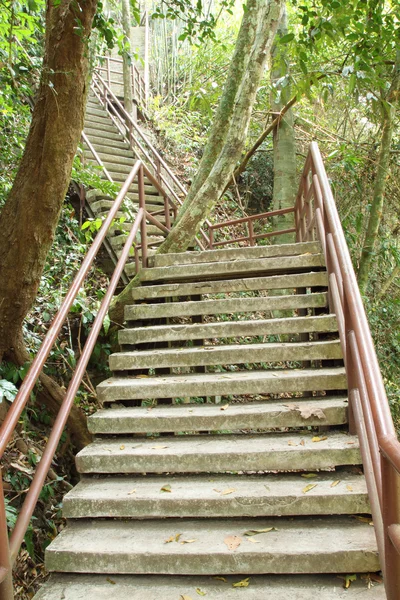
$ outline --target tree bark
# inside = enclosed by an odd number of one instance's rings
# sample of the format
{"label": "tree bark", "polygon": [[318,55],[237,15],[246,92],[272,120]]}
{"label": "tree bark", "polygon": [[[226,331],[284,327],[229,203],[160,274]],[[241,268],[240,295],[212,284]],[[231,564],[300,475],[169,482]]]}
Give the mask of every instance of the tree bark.
{"label": "tree bark", "polygon": [[[18,356],[27,355],[23,344],[22,329],[23,320],[35,301],[46,258],[53,241],[54,234],[70,179],[72,165],[83,126],[89,59],[88,42],[97,5],[97,0],[63,0],[58,4],[48,0],[46,10],[46,30],[44,55],[40,86],[22,159],[10,194],[0,214],[0,353],[0,361],[4,359],[18,361]],[[52,401],[59,403],[60,395],[54,391]]]}
{"label": "tree bark", "polygon": [[[274,173],[273,188],[273,210],[278,210],[293,207],[296,194],[296,160],[295,143],[292,110],[288,110],[274,130],[273,135],[273,169]],[[279,39],[287,34],[287,15],[285,6],[276,37],[277,42],[272,53],[272,66],[271,81],[276,84],[282,77],[289,76],[289,70],[287,57],[279,45]],[[291,97],[291,86],[289,82],[285,87],[277,85],[280,95],[271,93],[271,107],[273,113],[280,113]],[[284,230],[294,227],[294,217],[291,213],[275,217],[273,223],[275,230]],[[276,243],[288,243],[294,241],[294,234],[286,234],[272,239]]]}
{"label": "tree bark", "polygon": [[[221,196],[229,180],[240,157],[246,138],[252,110],[254,104],[259,83],[264,71],[265,64],[270,53],[272,43],[281,15],[284,0],[254,0],[253,8],[246,11],[243,18],[244,23],[249,22],[249,29],[256,30],[252,40],[247,36],[247,45],[243,45],[238,37],[241,53],[235,55],[241,65],[244,61],[243,54],[248,55],[247,64],[237,91],[230,120],[220,133],[224,140],[220,150],[200,188],[191,198],[185,200],[184,207],[173,229],[159,249],[159,253],[172,252],[180,252],[186,250],[199,230],[203,222]],[[218,133],[221,121],[217,120],[213,127],[210,136],[212,140]],[[225,102],[225,89],[220,103]]]}
{"label": "tree bark", "polygon": [[382,134],[373,195],[366,234],[361,255],[358,273],[358,282],[361,293],[365,294],[367,289],[369,278],[370,270],[373,260],[375,247],[378,236],[380,224],[382,219],[386,181],[388,176],[390,165],[390,147],[393,135],[395,115],[395,104],[397,101],[400,88],[400,51],[398,51],[392,81],[387,98],[382,104],[383,120]]}
{"label": "tree bark", "polygon": [[129,0],[122,0],[122,25],[124,36],[124,50],[122,58],[123,58],[123,76],[124,98],[124,105],[127,112],[136,119],[136,111],[134,111],[133,94],[132,88],[131,65],[130,49],[131,43],[131,17]]}

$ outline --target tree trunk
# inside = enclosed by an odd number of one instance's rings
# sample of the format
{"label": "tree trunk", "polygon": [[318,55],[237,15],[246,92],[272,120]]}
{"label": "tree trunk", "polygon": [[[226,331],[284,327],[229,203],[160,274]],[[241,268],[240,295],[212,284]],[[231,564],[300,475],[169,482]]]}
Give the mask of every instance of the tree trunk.
{"label": "tree trunk", "polygon": [[122,0],[122,25],[124,36],[123,68],[124,105],[127,112],[136,119],[136,111],[134,111],[131,70],[131,58],[130,54],[131,40],[131,17],[129,0]]}
{"label": "tree trunk", "polygon": [[243,17],[238,35],[224,88],[201,159],[198,170],[190,188],[183,207],[180,211],[176,222],[177,224],[208,177],[223,147],[231,124],[235,105],[244,74],[248,66],[250,55],[249,51],[254,43],[257,34],[258,18],[260,11],[260,0],[250,0],[247,4],[247,10]]}
{"label": "tree trunk", "polygon": [[[230,119],[222,125],[219,119],[214,123],[210,135],[211,141],[221,134],[223,141],[217,157],[207,165],[208,174],[205,178],[203,169],[201,173],[202,185],[196,184],[197,192],[186,200],[173,229],[159,249],[160,253],[185,251],[205,219],[221,196],[227,183],[230,179],[243,149],[259,83],[264,71],[266,61],[269,56],[272,43],[280,18],[283,4],[283,0],[254,0],[252,7],[244,13],[241,31],[247,29],[255,32],[252,37],[246,35],[247,44],[244,45],[239,33],[238,42],[240,50],[234,56],[240,65],[247,64],[237,90]],[[227,90],[231,91],[229,84],[225,89],[220,103],[225,105]],[[211,148],[206,154],[211,157],[213,152]],[[234,71],[236,67],[231,65],[230,70]],[[246,62],[244,56],[248,57]]]}
{"label": "tree trunk", "polygon": [[400,50],[397,54],[391,86],[387,98],[382,104],[383,120],[382,135],[372,202],[369,216],[367,229],[362,250],[358,274],[358,281],[360,290],[362,294],[366,293],[373,256],[383,212],[385,188],[390,166],[390,147],[393,135],[395,114],[395,105],[399,93],[400,85]]}
{"label": "tree trunk", "polygon": [[54,234],[70,179],[72,165],[83,126],[88,70],[88,42],[97,5],[97,0],[63,0],[58,4],[48,0],[46,11],[46,27],[45,48],[40,86],[24,153],[12,189],[0,216],[0,349],[0,361],[4,358],[11,359],[23,351],[22,324],[35,299],[46,258],[53,241]]}
{"label": "tree trunk", "polygon": [[[273,139],[274,176],[273,185],[273,210],[278,210],[294,206],[296,191],[296,163],[295,142],[292,110],[288,110],[274,130]],[[282,77],[289,76],[288,58],[279,45],[279,39],[287,34],[287,15],[285,7],[277,34],[277,44],[273,50],[273,57],[271,79],[275,85]],[[279,113],[291,97],[291,86],[289,82],[285,88],[281,85],[276,85],[279,95],[271,93],[271,106],[273,113]],[[293,213],[274,217],[274,230],[283,230],[295,227]],[[271,239],[277,243],[288,243],[294,241],[294,234],[287,234]]]}

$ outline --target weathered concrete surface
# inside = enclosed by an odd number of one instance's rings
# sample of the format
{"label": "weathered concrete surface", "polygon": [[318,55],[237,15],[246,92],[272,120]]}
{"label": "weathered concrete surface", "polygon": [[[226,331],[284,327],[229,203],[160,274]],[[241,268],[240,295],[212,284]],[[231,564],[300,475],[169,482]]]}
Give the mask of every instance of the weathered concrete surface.
{"label": "weathered concrete surface", "polygon": [[172,283],[157,285],[143,286],[132,289],[132,298],[135,300],[203,294],[229,293],[241,291],[267,290],[270,289],[286,289],[302,287],[323,287],[328,285],[328,279],[326,271],[312,272],[305,273],[277,275],[273,275],[266,277],[258,277],[227,280],[203,281],[199,281],[187,283]]}
{"label": "weathered concrete surface", "polygon": [[[119,344],[124,345],[132,345],[147,342],[151,342],[222,338],[249,337],[317,332],[337,332],[337,323],[335,315],[322,315],[314,317],[296,317],[242,321],[229,321],[199,324],[186,324],[129,328],[119,331]],[[125,240],[127,236],[117,236]]]}
{"label": "weathered concrete surface", "polygon": [[244,298],[233,298],[217,300],[210,300],[179,302],[175,302],[168,304],[142,304],[125,307],[125,318],[127,321],[140,319],[149,319],[201,315],[224,314],[233,314],[243,312],[282,310],[288,310],[313,307],[314,308],[326,307],[327,303],[327,293],[317,293],[268,297]]}
{"label": "weathered concrete surface", "polygon": [[[46,566],[49,571],[103,573],[212,575],[222,573],[232,574],[333,573],[373,572],[379,569],[379,564],[373,527],[349,517],[336,517],[314,518],[289,519],[204,520],[122,521],[73,521],[51,544],[46,551]],[[277,528],[272,531],[254,536],[257,543],[251,543],[244,533],[252,529]],[[239,536],[242,542],[236,551],[230,550],[224,540],[229,536]],[[165,541],[181,533],[180,541],[196,540],[190,543],[170,542]]]}
{"label": "weathered concrete surface", "polygon": [[[68,518],[100,518],[105,517],[142,519],[187,518],[217,518],[347,514],[368,513],[370,510],[364,476],[349,472],[342,471],[326,473],[319,472],[311,479],[302,477],[300,473],[292,474],[253,476],[235,475],[191,476],[181,477],[168,475],[156,477],[85,477],[63,500],[63,515]],[[303,492],[309,483],[316,485],[309,492]],[[162,487],[169,484],[171,492],[163,492]]]}
{"label": "weathered concrete surface", "polygon": [[110,355],[109,360],[110,367],[112,371],[185,366],[189,367],[200,366],[270,362],[339,359],[343,357],[339,339],[329,341],[248,344],[207,345],[200,347],[184,347],[178,348],[120,352]]}
{"label": "weathered concrete surface", "polygon": [[335,425],[347,423],[347,398],[334,397],[330,398],[321,398],[300,398],[292,400],[271,400],[246,404],[230,404],[228,409],[221,411],[221,404],[188,404],[168,406],[156,406],[150,409],[146,407],[131,407],[127,408],[120,406],[98,411],[87,419],[90,432],[94,434],[151,433],[194,431],[231,431],[275,428]]}
{"label": "weathered concrete surface", "polygon": [[374,584],[369,590],[366,581],[359,578],[346,590],[343,586],[343,580],[334,575],[302,576],[251,576],[248,588],[233,588],[233,584],[242,581],[240,577],[226,576],[224,582],[212,577],[187,577],[141,576],[67,575],[52,575],[49,580],[33,599],[36,600],[111,600],[147,600],[177,600],[185,596],[194,600],[199,596],[199,591],[205,593],[207,600],[236,600],[243,595],[243,600],[261,600],[266,599],[279,600],[385,600],[386,597],[383,584]]}
{"label": "weathered concrete surface", "polygon": [[76,457],[76,465],[79,473],[165,473],[169,472],[182,473],[284,470],[309,470],[330,468],[339,465],[357,465],[361,463],[358,439],[345,433],[330,431],[318,441],[312,441],[314,435],[307,432],[300,433],[240,435],[194,436],[159,437],[152,439],[125,437],[98,439],[79,452]]}
{"label": "weathered concrete surface", "polygon": [[313,254],[321,253],[322,250],[320,242],[305,242],[301,243],[289,244],[235,248],[223,248],[216,250],[208,250],[200,252],[170,253],[172,254],[159,255],[152,260],[151,266],[158,267],[162,267],[176,265],[192,265],[200,263],[205,263],[226,261],[233,260],[253,260],[257,258],[292,256],[308,253]]}
{"label": "weathered concrete surface", "polygon": [[180,265],[168,267],[161,267],[141,270],[141,281],[176,280],[185,280],[196,279],[200,277],[209,278],[221,276],[227,278],[231,275],[238,274],[236,275],[259,272],[267,272],[292,271],[298,269],[321,267],[325,266],[323,254],[305,254],[296,256],[263,258],[250,260],[235,260],[205,263],[189,265]]}
{"label": "weathered concrete surface", "polygon": [[100,402],[110,402],[120,400],[160,398],[173,398],[207,396],[220,396],[250,394],[274,394],[278,393],[329,390],[344,390],[348,388],[344,368],[336,368],[259,371],[254,370],[248,371],[177,375],[142,378],[129,377],[119,378],[109,378],[96,387]]}

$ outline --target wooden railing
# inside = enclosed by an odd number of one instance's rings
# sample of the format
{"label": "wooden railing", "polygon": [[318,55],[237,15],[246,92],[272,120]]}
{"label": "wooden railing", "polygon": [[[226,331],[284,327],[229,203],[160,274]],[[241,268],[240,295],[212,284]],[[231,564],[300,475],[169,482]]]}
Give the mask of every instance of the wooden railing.
{"label": "wooden railing", "polygon": [[329,277],[329,295],[330,307],[337,317],[348,382],[350,430],[358,434],[379,552],[388,600],[398,600],[400,596],[400,444],[397,438],[376,354],[362,300],[338,213],[318,145],[312,141],[302,176],[295,206],[297,241],[320,239],[324,251]]}
{"label": "wooden railing", "polygon": [[[0,480],[0,600],[13,600],[11,570],[28,527],[74,401],[118,283],[131,250],[140,231],[141,246],[141,257],[135,256],[140,268],[147,266],[147,228],[146,217],[163,232],[170,230],[167,226],[159,222],[156,217],[147,213],[144,183],[146,178],[152,177],[147,168],[141,161],[137,161],[128,176],[84,259],[82,264],[59,310],[49,328],[41,346],[29,369],[0,429],[0,458],[2,458],[32,391],[40,375],[51,350],[55,343],[74,301],[109,230],[112,225],[130,187],[134,181],[138,180],[139,208],[110,281],[109,285],[82,351],[58,414],[55,420],[45,448],[26,496],[10,539],[8,542],[6,516],[1,477]],[[164,195],[165,191],[157,184]],[[140,246],[139,239],[135,246]]]}

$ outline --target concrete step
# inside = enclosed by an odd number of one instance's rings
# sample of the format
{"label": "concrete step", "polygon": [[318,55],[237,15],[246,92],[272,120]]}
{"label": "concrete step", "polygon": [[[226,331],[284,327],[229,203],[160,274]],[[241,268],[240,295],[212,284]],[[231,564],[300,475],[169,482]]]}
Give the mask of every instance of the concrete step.
{"label": "concrete step", "polygon": [[112,123],[112,121],[108,115],[109,114],[103,113],[99,114],[95,114],[88,112],[86,112],[85,119],[84,123],[88,125],[92,123],[97,125],[98,124],[102,124],[106,125]]}
{"label": "concrete step", "polygon": [[[131,151],[128,155],[123,156],[115,153],[112,151],[107,151],[103,148],[99,148],[98,153],[102,160],[105,164],[126,165],[131,168],[134,163],[136,159]],[[85,150],[85,156],[91,158],[90,150]]]}
{"label": "concrete step", "polygon": [[294,392],[340,390],[347,390],[347,385],[345,371],[343,367],[334,368],[274,370],[226,372],[198,374],[172,375],[153,377],[120,377],[110,378],[97,385],[97,391],[100,402],[111,402],[138,399],[173,398],[265,394],[277,394]]}
{"label": "concrete step", "polygon": [[103,121],[85,121],[85,129],[96,131],[101,131],[108,134],[110,133],[111,135],[118,134],[118,136],[122,137],[117,128],[110,119]]}
{"label": "concrete step", "polygon": [[174,317],[184,317],[198,315],[213,315],[247,313],[258,311],[263,312],[277,310],[293,310],[305,308],[322,308],[327,306],[327,293],[317,293],[279,296],[247,298],[230,298],[218,300],[209,300],[177,302],[162,304],[140,304],[125,307],[125,321],[134,321],[140,319],[152,319]]}
{"label": "concrete step", "polygon": [[145,269],[141,273],[141,281],[182,280],[181,281],[202,278],[207,279],[211,279],[219,277],[227,279],[234,275],[250,276],[251,274],[258,273],[262,274],[267,272],[276,273],[284,271],[289,273],[300,269],[311,269],[317,267],[321,268],[325,266],[324,257],[320,252],[315,254],[305,254],[294,256],[280,256],[250,260],[237,260],[195,264],[189,266],[183,265]]}
{"label": "concrete step", "polygon": [[187,264],[193,265],[194,264],[248,259],[263,258],[281,256],[291,256],[309,253],[316,254],[321,252],[321,246],[319,242],[303,242],[300,243],[263,246],[209,250],[198,252],[188,252],[160,255],[154,258],[152,262],[152,266],[159,267],[173,266]]}
{"label": "concrete step", "polygon": [[108,129],[99,128],[92,124],[87,127],[85,124],[84,131],[90,141],[93,137],[101,138],[105,139],[109,141],[116,141],[123,142],[124,140],[122,136],[119,132],[114,126],[110,125],[110,128]]}
{"label": "concrete step", "polygon": [[[125,243],[127,239],[127,234],[121,234],[114,236],[110,237],[110,242],[114,250],[118,251],[122,248]],[[160,230],[157,226],[147,225],[147,232],[149,236],[154,236],[163,240],[164,239],[163,235]]]}
{"label": "concrete step", "polygon": [[245,589],[245,600],[258,600],[271,597],[275,600],[310,600],[314,598],[321,600],[358,600],[365,595],[366,600],[385,600],[386,596],[383,584],[373,584],[370,590],[366,581],[359,578],[351,584],[350,589],[344,589],[344,580],[334,575],[251,576],[248,588],[236,588],[232,586],[242,581],[240,577],[228,576],[222,578],[214,577],[139,576],[123,576],[54,574],[35,596],[33,600],[104,600],[110,597],[111,590],[113,600],[176,600],[184,598],[195,600],[200,593],[211,600],[238,600],[238,593]]}
{"label": "concrete step", "polygon": [[[342,573],[373,572],[379,569],[374,530],[371,526],[348,517],[326,517],[322,518],[305,517],[296,519],[190,520],[144,521],[73,521],[46,549],[46,567],[48,571],[135,574],[162,574],[213,575],[217,573],[243,574],[324,573]],[[249,538],[244,535],[245,531],[276,528],[266,533],[257,535],[256,543],[249,543]],[[239,536],[241,544],[236,551],[228,548],[230,536]],[[190,543],[166,542],[170,538],[179,534],[182,541],[196,540]]]}
{"label": "concrete step", "polygon": [[[183,518],[224,518],[356,514],[368,513],[370,509],[364,475],[345,470],[337,472],[316,474],[313,479],[306,479],[299,474],[270,474],[259,476],[214,475],[211,480],[209,476],[183,477],[173,476],[163,477],[117,477],[85,478],[63,499],[63,515],[67,518],[125,518],[148,519]],[[311,481],[315,486],[304,494],[304,490]],[[161,491],[168,481],[171,492]]]}
{"label": "concrete step", "polygon": [[142,286],[132,289],[132,299],[139,300],[157,298],[178,297],[183,296],[209,294],[230,293],[245,291],[253,291],[275,289],[294,289],[304,287],[324,287],[328,285],[328,277],[326,272],[322,271],[313,272],[284,275],[273,275],[266,277],[242,278],[227,280],[201,281],[186,283],[171,283],[158,285]]}
{"label": "concrete step", "polygon": [[243,435],[163,436],[152,439],[125,437],[98,439],[79,452],[76,457],[77,470],[81,473],[181,473],[216,473],[236,471],[304,470],[327,469],[340,465],[357,465],[362,462],[357,437],[340,432],[330,431],[317,442],[313,442],[314,434],[307,431],[300,433],[276,433]]}
{"label": "concrete step", "polygon": [[244,404],[229,404],[229,409],[221,410],[225,405],[209,403],[205,404],[163,405],[152,407],[150,411],[147,407],[126,407],[121,406],[99,410],[88,418],[88,426],[91,433],[112,435],[130,433],[143,433],[223,431],[258,430],[277,428],[340,425],[347,423],[347,397],[341,397],[314,397],[283,400],[269,400],[265,402],[255,402]]}
{"label": "concrete step", "polygon": [[86,109],[85,117],[86,116],[105,116],[109,119],[108,113],[105,108],[101,107],[102,106],[98,103],[94,104],[95,103],[88,103]]}
{"label": "concrete step", "polygon": [[[108,200],[102,199],[91,203],[91,207],[94,211],[98,212],[104,209],[110,209],[114,204],[113,200]],[[153,211],[157,211],[161,208],[159,205],[154,203],[155,196],[146,194],[145,195],[146,206],[149,212]],[[139,200],[139,196],[137,195],[131,194],[130,199],[131,200],[137,204]],[[137,209],[137,205],[135,208]]]}
{"label": "concrete step", "polygon": [[104,151],[108,152],[112,151],[114,154],[118,155],[119,153],[124,156],[132,156],[133,161],[134,156],[127,142],[123,140],[121,135],[119,140],[111,140],[107,138],[90,135],[88,137],[90,142],[94,145],[95,149],[104,149]]}
{"label": "concrete step", "polygon": [[209,345],[200,347],[188,347],[165,349],[154,349],[147,351],[124,351],[116,353],[110,355],[109,360],[110,370],[115,371],[171,367],[187,367],[254,363],[298,362],[306,360],[324,360],[339,359],[343,357],[341,346],[339,340],[324,341],[277,343]]}
{"label": "concrete step", "polygon": [[[151,326],[124,329],[119,331],[118,340],[121,345],[133,345],[154,342],[182,341],[212,339],[218,338],[220,339],[244,337],[249,338],[257,338],[261,336],[275,336],[314,332],[337,332],[337,326],[336,315],[313,316],[241,321],[226,321],[210,323]],[[127,236],[115,236],[111,241],[113,247],[120,247]]]}

